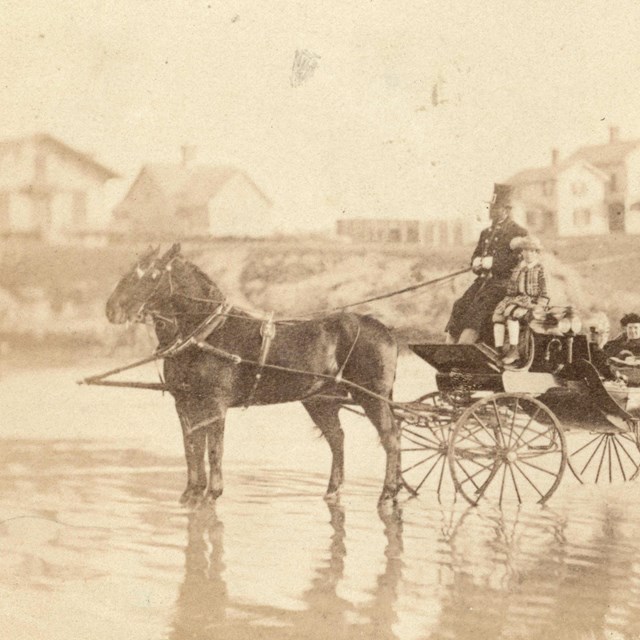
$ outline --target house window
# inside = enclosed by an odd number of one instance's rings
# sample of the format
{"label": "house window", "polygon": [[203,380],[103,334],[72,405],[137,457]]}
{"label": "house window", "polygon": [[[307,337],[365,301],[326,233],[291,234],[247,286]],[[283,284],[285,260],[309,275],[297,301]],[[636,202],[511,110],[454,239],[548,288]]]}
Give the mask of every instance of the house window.
{"label": "house window", "polygon": [[584,208],[574,210],[573,215],[573,223],[575,227],[583,228],[590,226],[591,222],[591,210]]}
{"label": "house window", "polygon": [[419,242],[419,230],[418,223],[417,222],[413,223],[410,223],[407,228],[407,242],[414,243]]}
{"label": "house window", "polygon": [[84,192],[74,192],[72,199],[72,227],[76,229],[85,226],[87,215],[87,194]]}
{"label": "house window", "polygon": [[587,191],[587,187],[585,183],[581,181],[576,181],[572,183],[571,188],[573,195],[580,196],[584,195]]}
{"label": "house window", "polygon": [[400,229],[396,228],[391,228],[390,230],[389,228],[387,240],[390,242],[400,242],[401,240],[401,233]]}

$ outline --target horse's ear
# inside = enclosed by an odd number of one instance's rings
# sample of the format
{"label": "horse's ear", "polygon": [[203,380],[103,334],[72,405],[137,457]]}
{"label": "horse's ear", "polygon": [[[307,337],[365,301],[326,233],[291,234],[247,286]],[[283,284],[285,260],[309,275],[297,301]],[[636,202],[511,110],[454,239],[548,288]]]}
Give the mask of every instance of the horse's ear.
{"label": "horse's ear", "polygon": [[138,264],[144,266],[148,265],[155,257],[158,253],[160,249],[160,245],[156,246],[157,247],[150,246],[143,252],[138,261]]}
{"label": "horse's ear", "polygon": [[172,245],[165,253],[160,260],[161,265],[165,265],[176,256],[180,253],[181,249],[181,244],[178,242]]}

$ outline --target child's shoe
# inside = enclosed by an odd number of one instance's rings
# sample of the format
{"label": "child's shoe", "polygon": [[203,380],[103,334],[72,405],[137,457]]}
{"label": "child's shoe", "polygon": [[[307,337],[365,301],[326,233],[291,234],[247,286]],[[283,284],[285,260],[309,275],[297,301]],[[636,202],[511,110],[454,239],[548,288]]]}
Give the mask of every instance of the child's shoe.
{"label": "child's shoe", "polygon": [[502,360],[504,364],[512,364],[518,360],[520,356],[517,345],[509,345],[509,346]]}

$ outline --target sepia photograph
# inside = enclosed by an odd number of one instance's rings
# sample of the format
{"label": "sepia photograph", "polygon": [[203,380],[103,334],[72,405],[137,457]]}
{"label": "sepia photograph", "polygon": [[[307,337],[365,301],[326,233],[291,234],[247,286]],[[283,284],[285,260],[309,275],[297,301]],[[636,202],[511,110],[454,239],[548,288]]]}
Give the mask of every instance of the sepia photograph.
{"label": "sepia photograph", "polygon": [[640,308],[640,124],[640,4],[635,0],[486,0],[352,0],[255,2],[248,0],[3,0],[0,11],[0,636],[13,640],[325,640],[640,640]]}

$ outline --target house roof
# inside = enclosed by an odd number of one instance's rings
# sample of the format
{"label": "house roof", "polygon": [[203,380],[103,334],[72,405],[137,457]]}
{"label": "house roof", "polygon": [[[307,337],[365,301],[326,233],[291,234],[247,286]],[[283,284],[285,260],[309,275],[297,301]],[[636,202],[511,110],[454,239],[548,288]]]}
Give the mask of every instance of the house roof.
{"label": "house roof", "polygon": [[142,172],[146,172],[152,180],[175,205],[189,208],[203,206],[218,194],[229,180],[236,176],[240,176],[250,183],[255,190],[267,203],[271,204],[270,200],[251,178],[242,171],[228,166],[215,166],[203,165],[185,166],[181,164],[150,164],[143,167]]}
{"label": "house roof", "polygon": [[558,167],[554,166],[550,166],[546,167],[540,167],[524,169],[510,177],[506,182],[512,185],[518,185],[532,183],[542,182],[555,179],[556,175],[558,171]]}
{"label": "house roof", "polygon": [[21,146],[30,141],[32,141],[39,145],[47,145],[52,147],[59,153],[70,158],[76,162],[82,164],[96,172],[103,180],[122,177],[120,175],[97,161],[89,154],[76,150],[60,140],[46,133],[39,133],[28,136],[25,136],[20,138],[6,139],[0,141],[0,147],[5,146],[13,147],[17,146]]}
{"label": "house roof", "polygon": [[579,164],[602,180],[608,180],[607,174],[602,171],[584,158],[578,156],[574,154],[565,161],[556,165],[551,165],[546,167],[532,168],[525,169],[515,174],[508,179],[507,183],[515,186],[533,183],[539,183],[551,180],[556,180],[558,175],[575,164]]}
{"label": "house roof", "polygon": [[594,165],[616,164],[622,162],[626,156],[640,145],[640,138],[634,140],[620,141],[597,145],[584,146],[579,148],[572,154],[571,158],[576,159],[576,158],[584,160]]}

